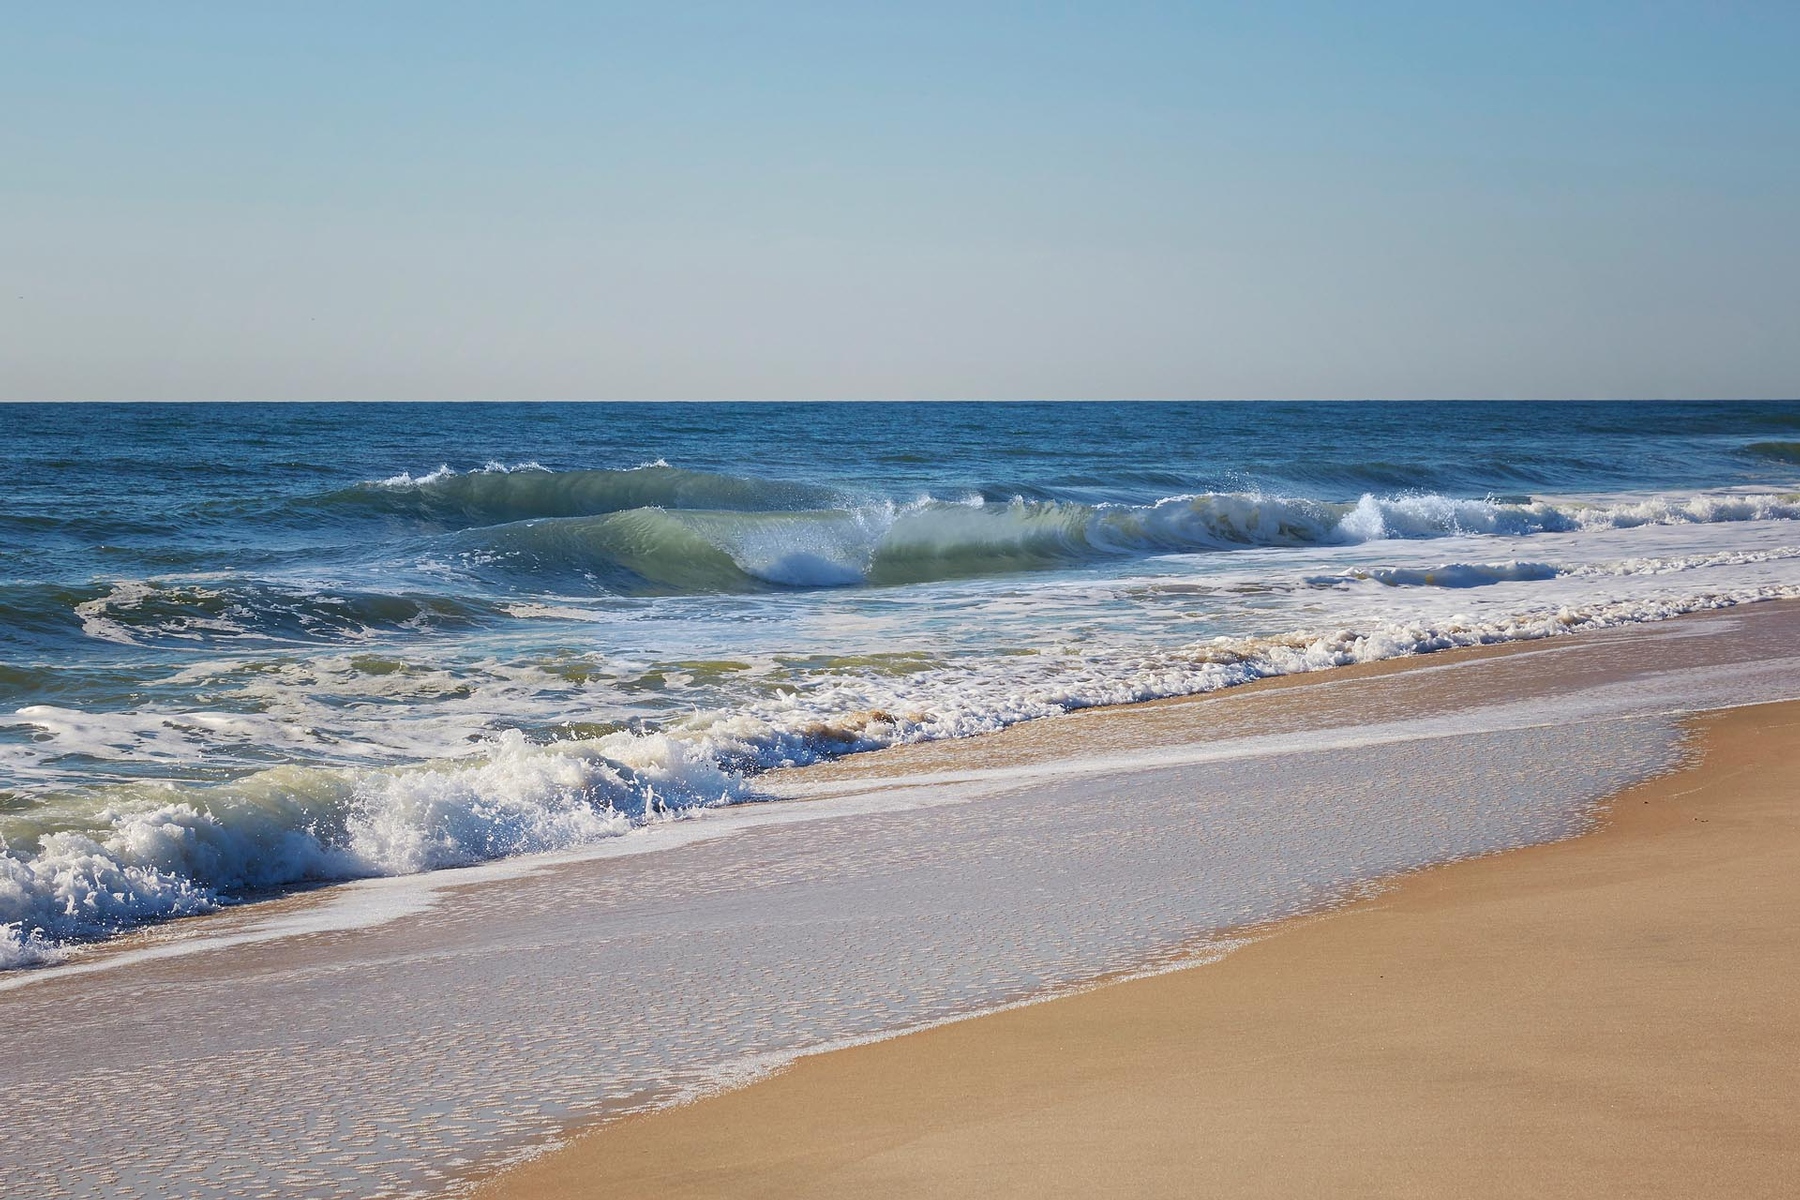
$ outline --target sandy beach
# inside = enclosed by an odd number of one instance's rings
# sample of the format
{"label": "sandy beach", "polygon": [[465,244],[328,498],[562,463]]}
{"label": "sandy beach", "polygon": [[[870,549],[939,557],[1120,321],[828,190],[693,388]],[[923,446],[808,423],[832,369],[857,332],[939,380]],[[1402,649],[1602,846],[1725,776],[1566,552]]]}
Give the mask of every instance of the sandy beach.
{"label": "sandy beach", "polygon": [[812,1058],[754,1086],[618,1123],[482,1185],[485,1200],[647,1196],[1176,1195],[1788,1195],[1800,1166],[1800,1013],[1792,1002],[1800,976],[1800,704],[1786,702],[1695,717],[1690,765],[1618,795],[1597,830],[1579,838],[1424,870],[1336,913],[1282,922],[1222,961]]}
{"label": "sandy beach", "polygon": [[1164,1194],[1778,1193],[1795,1164],[1794,947],[1800,604],[1775,602],[1520,644],[1376,663],[1177,700],[1087,710],[981,737],[867,754],[763,778],[770,800],[660,824],[571,853],[320,889],[149,929],[0,985],[10,1035],[0,1058],[16,1099],[0,1144],[0,1188],[9,1195],[414,1196]]}

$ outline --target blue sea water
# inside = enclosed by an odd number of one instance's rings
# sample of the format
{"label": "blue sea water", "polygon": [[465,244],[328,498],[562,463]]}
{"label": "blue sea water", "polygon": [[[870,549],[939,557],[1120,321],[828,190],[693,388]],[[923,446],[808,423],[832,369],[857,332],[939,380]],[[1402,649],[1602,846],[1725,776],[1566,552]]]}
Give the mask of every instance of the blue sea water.
{"label": "blue sea water", "polygon": [[0,966],[45,962],[84,940],[301,883],[426,870],[587,843],[701,806],[753,798],[759,771],[910,740],[965,736],[1076,707],[1206,690],[1275,673],[1635,620],[1800,591],[1800,403],[1088,404],[10,405],[0,419]]}

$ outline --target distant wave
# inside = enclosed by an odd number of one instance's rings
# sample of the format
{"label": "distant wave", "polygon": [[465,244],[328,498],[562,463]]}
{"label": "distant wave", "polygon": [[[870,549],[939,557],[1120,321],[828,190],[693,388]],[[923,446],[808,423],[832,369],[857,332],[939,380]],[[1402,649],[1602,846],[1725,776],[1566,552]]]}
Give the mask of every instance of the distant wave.
{"label": "distant wave", "polygon": [[542,517],[594,516],[640,508],[699,509],[762,511],[826,507],[840,502],[838,492],[812,485],[685,470],[658,461],[631,469],[601,469],[552,472],[532,463],[512,467],[496,463],[475,471],[459,472],[443,467],[418,477],[404,473],[384,480],[363,483],[319,497],[314,503],[325,508],[405,517],[455,527],[489,525]]}
{"label": "distant wave", "polygon": [[1746,445],[1743,449],[1745,453],[1761,459],[1795,465],[1800,465],[1800,441],[1764,441]]}

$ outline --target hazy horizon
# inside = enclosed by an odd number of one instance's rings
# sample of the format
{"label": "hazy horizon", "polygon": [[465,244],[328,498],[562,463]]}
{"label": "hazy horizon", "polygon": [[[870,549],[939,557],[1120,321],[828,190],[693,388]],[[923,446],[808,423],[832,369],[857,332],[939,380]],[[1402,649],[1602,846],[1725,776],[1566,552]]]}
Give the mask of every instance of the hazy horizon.
{"label": "hazy horizon", "polygon": [[1247,12],[1218,6],[859,6],[683,7],[541,3],[497,9],[322,4],[285,12],[187,4],[17,11],[0,52],[0,153],[0,399],[23,401],[1111,400],[1790,398],[1800,394],[1800,243],[1791,226],[1800,206],[1800,11],[1774,6],[1521,5],[1494,12],[1293,4]]}
{"label": "hazy horizon", "polygon": [[1003,397],[676,397],[656,398],[634,397],[484,397],[399,399],[379,397],[295,399],[222,398],[167,398],[151,399],[105,398],[50,400],[0,397],[0,405],[276,405],[299,404],[356,405],[781,405],[852,404],[871,405],[915,404],[1040,405],[1103,405],[1264,404],[1268,405],[1445,404],[1609,404],[1614,403],[1677,404],[1790,404],[1800,400],[1800,396],[1480,397],[1383,397],[1379,396],[1343,397]]}

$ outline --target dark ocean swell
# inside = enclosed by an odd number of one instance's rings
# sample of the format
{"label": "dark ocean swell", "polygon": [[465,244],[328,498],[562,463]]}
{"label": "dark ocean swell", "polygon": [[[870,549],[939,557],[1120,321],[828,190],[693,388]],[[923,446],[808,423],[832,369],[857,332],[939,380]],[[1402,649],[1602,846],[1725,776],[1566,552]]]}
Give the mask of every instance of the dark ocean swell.
{"label": "dark ocean swell", "polygon": [[837,491],[813,485],[680,469],[658,462],[633,469],[552,471],[530,464],[517,467],[492,466],[463,474],[443,468],[418,478],[406,474],[382,481],[362,483],[315,498],[311,505],[327,511],[406,518],[452,528],[500,524],[536,518],[594,516],[645,508],[751,511],[778,511],[825,507],[841,502]]}

